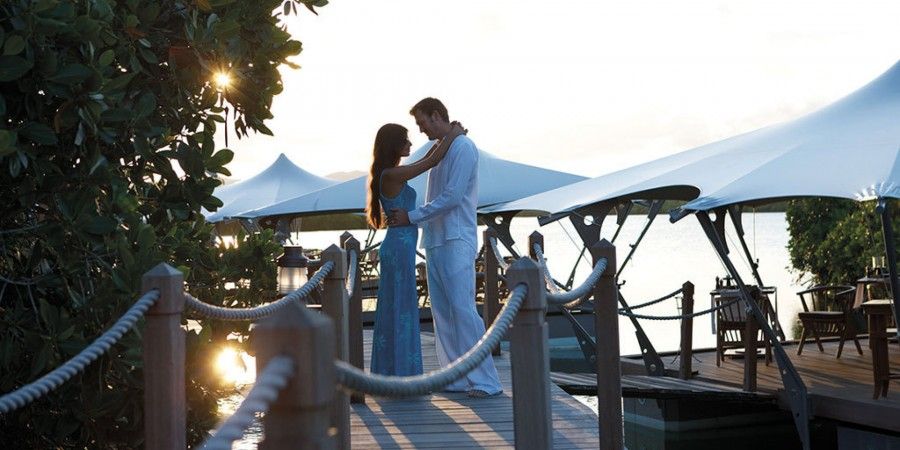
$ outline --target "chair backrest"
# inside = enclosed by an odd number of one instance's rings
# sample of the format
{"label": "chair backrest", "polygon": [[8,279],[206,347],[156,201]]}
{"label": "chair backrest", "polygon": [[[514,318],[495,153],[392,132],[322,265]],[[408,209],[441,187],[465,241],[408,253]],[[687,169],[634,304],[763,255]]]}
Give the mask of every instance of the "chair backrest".
{"label": "chair backrest", "polygon": [[798,293],[805,312],[818,311],[835,311],[846,312],[851,309],[855,288],[847,285],[818,285]]}

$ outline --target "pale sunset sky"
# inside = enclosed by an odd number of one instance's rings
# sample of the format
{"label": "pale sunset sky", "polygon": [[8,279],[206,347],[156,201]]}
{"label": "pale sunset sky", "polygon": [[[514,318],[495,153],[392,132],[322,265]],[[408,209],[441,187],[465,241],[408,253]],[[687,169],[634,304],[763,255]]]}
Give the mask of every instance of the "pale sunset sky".
{"label": "pale sunset sky", "polygon": [[[288,30],[303,43],[304,51],[292,60],[303,67],[298,70],[283,67],[284,92],[273,101],[274,119],[267,123],[276,136],[253,135],[238,141],[231,130],[228,142],[237,155],[229,167],[235,179],[245,179],[264,169],[282,152],[303,168],[321,176],[340,171],[367,171],[375,132],[383,123],[396,122],[409,128],[414,149],[426,142],[407,111],[419,99],[430,95],[444,100],[452,119],[461,120],[480,149],[507,159],[588,176],[595,176],[796,117],[836,100],[881,74],[900,59],[900,1],[894,0],[615,1],[433,0],[333,0],[315,16],[307,11],[288,18]],[[221,132],[217,144],[225,146]]]}

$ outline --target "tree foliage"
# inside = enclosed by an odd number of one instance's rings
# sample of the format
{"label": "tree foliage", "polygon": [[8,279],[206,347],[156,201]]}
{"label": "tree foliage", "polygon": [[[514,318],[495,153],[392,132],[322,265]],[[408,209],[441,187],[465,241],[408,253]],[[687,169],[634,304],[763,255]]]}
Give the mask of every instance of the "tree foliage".
{"label": "tree foliage", "polygon": [[[233,155],[228,149],[217,149],[213,138],[218,126],[232,126],[239,136],[253,131],[271,134],[266,125],[272,100],[282,89],[278,67],[302,50],[280,23],[281,15],[325,5],[327,0],[194,0],[8,0],[0,3],[0,277],[0,392],[10,392],[71,358],[99,335],[139,297],[142,273],[164,260],[182,269],[193,294],[210,302],[238,306],[260,303],[275,286],[273,256],[277,250],[269,234],[242,237],[244,244],[239,249],[215,246],[211,226],[202,219],[201,208],[213,210],[222,204],[212,194]],[[130,332],[110,352],[56,391],[28,406],[0,418],[0,448],[90,447],[95,448],[138,448],[142,440],[142,374],[139,332]],[[201,331],[193,330],[188,337],[188,377],[190,440],[196,442],[215,420],[217,386],[209,369],[212,353],[231,332],[245,329],[205,322]],[[230,71],[235,82],[223,91],[209,82],[216,71]]]}
{"label": "tree foliage", "polygon": [[[857,279],[865,275],[865,268],[872,266],[871,257],[885,255],[884,241],[880,215],[876,214],[874,202],[856,202],[848,200],[819,198],[790,201],[786,214],[790,237],[788,246],[792,265],[801,275],[809,275],[813,284],[851,284]],[[890,209],[893,223],[900,226],[900,212],[896,201],[890,200]],[[900,234],[895,231],[895,242],[900,247],[900,242],[896,239]]]}

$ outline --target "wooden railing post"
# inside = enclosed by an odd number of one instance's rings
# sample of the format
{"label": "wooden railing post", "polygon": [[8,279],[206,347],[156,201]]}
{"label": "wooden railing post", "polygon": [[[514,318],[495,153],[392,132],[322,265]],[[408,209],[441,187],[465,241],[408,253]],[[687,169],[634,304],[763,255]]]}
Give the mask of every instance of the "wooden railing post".
{"label": "wooden railing post", "polygon": [[[345,361],[349,361],[348,330],[348,299],[346,288],[347,265],[345,252],[333,244],[323,251],[321,257],[323,264],[329,261],[334,262],[334,268],[325,278],[324,283],[322,308],[324,313],[330,317],[334,323],[336,358]],[[335,392],[334,402],[332,410],[332,423],[337,429],[338,435],[337,448],[349,450],[350,446],[349,395],[344,391]]]}
{"label": "wooden railing post", "polygon": [[512,370],[515,442],[517,448],[552,449],[552,414],[550,404],[548,327],[545,318],[547,307],[543,280],[540,269],[535,262],[527,258],[520,258],[510,268],[507,273],[507,284],[511,291],[519,283],[528,284],[528,292],[509,332]]}
{"label": "wooden railing post", "polygon": [[185,331],[181,328],[181,320],[185,302],[183,273],[168,264],[161,263],[142,276],[142,289],[144,293],[154,288],[160,291],[160,298],[146,313],[146,322],[142,339],[145,389],[144,398],[145,448],[149,450],[164,449],[186,449],[186,437]]}
{"label": "wooden railing post", "polygon": [[[749,307],[741,301],[740,307],[744,309],[744,315],[746,319],[744,338],[745,347],[744,352],[744,370],[743,389],[748,392],[755,392],[757,389],[757,346],[759,326]],[[757,294],[759,291],[754,290],[751,294],[750,301],[757,301]]]}
{"label": "wooden railing post", "polygon": [[604,239],[594,244],[590,249],[594,266],[603,258],[607,258],[607,267],[594,289],[594,304],[597,351],[596,355],[598,416],[600,435],[600,449],[624,449],[622,409],[620,358],[618,320],[618,288],[615,275],[617,266],[615,248],[608,240]]}
{"label": "wooden railing post", "polygon": [[[693,317],[684,317],[681,322],[681,333],[680,356],[679,377],[686,380],[692,378],[692,343],[693,321]],[[681,311],[682,315],[688,316],[693,313],[694,299],[694,286],[689,280],[683,284],[682,291],[682,307]]]}
{"label": "wooden railing post", "polygon": [[258,448],[267,450],[308,449],[332,449],[335,445],[329,412],[336,392],[334,369],[335,350],[334,327],[332,321],[323,315],[311,312],[297,302],[292,302],[276,313],[261,321],[252,331],[252,343],[256,355],[257,373],[261,372],[272,358],[284,354],[294,360],[294,374],[263,417],[263,439]]}
{"label": "wooden railing post", "polygon": [[[354,251],[357,256],[357,263],[355,267],[348,267],[348,279],[352,270],[355,274],[355,284],[348,300],[349,307],[348,320],[348,354],[350,363],[361,370],[365,369],[364,362],[363,339],[362,300],[360,263],[362,256],[360,252],[360,243],[348,232],[344,232],[340,237],[342,248],[349,254]],[[351,397],[351,403],[365,403],[365,397],[364,393],[352,392]]]}
{"label": "wooden railing post", "polygon": [[[497,235],[496,231],[491,228],[486,228],[483,233],[484,249],[484,299],[482,315],[486,329],[490,327],[493,323],[500,310],[499,293],[499,262],[497,261],[496,254],[492,251],[490,240],[496,239]],[[498,344],[492,351],[493,355],[497,356],[501,355],[501,348]]]}

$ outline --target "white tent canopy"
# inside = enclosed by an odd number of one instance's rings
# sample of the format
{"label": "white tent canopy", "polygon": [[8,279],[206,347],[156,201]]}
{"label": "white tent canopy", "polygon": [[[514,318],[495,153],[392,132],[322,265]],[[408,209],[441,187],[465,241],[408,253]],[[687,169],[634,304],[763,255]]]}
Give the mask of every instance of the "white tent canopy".
{"label": "white tent canopy", "polygon": [[[508,201],[586,179],[582,176],[540,168],[498,158],[486,152],[479,150],[479,183],[478,198],[480,207]],[[269,206],[241,214],[241,217],[254,218],[273,216],[303,216],[364,211],[366,204],[366,176],[362,176],[319,191],[300,196]],[[419,204],[424,203],[427,175],[423,174],[410,181],[410,185],[417,191],[417,200]],[[409,160],[417,160],[424,156],[432,143],[428,143],[410,156]]]}
{"label": "white tent canopy", "polygon": [[213,213],[204,211],[207,222],[217,222],[231,218],[245,211],[255,209],[327,187],[336,184],[337,181],[317,176],[302,169],[289,160],[284,154],[280,154],[276,161],[263,171],[249,179],[233,184],[218,187],[214,192],[214,196],[218,197],[223,202],[223,206]]}
{"label": "white tent canopy", "polygon": [[900,197],[900,163],[897,158],[900,147],[900,62],[872,82],[835,103],[797,119],[699,147],[677,154],[523,199],[487,208],[491,211],[537,210],[552,213],[563,213],[606,200],[635,198],[692,200],[685,208],[703,211],[725,205],[793,197],[811,196],[869,200],[881,197]]}

